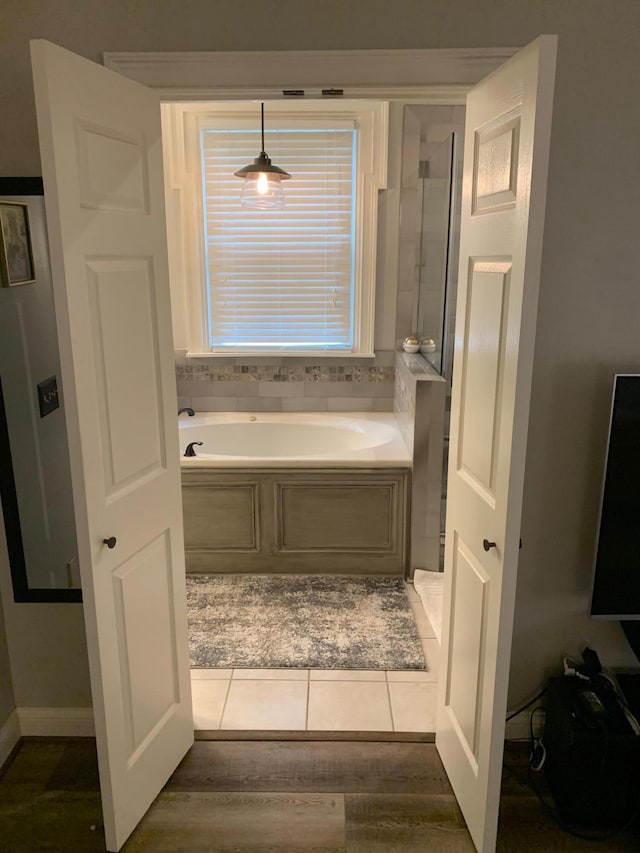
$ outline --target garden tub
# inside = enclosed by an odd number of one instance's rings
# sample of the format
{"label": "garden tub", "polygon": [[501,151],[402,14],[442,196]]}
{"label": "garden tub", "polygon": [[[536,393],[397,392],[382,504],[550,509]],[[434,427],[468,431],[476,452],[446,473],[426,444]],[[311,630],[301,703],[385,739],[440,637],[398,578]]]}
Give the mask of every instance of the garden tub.
{"label": "garden tub", "polygon": [[408,568],[408,532],[411,459],[392,413],[319,414],[245,413],[198,413],[194,416],[180,415],[179,433],[181,454],[194,441],[196,457],[181,457],[186,566],[189,573],[243,572],[405,574]]}
{"label": "garden tub", "polygon": [[[228,466],[255,467],[299,464],[312,467],[333,466],[378,466],[411,465],[411,458],[392,413],[354,413],[339,415],[327,414],[283,413],[198,413],[192,417],[182,414],[179,423],[180,450],[182,455],[182,464],[187,467],[217,467]],[[195,457],[184,457],[185,450],[190,442],[202,442],[202,446],[194,446]]]}

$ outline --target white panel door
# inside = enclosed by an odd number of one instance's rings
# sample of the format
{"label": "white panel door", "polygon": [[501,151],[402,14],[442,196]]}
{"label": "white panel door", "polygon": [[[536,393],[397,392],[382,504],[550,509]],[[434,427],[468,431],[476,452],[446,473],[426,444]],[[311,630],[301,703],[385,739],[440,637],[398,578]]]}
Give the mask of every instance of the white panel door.
{"label": "white panel door", "polygon": [[32,42],[32,58],[54,285],[54,293],[71,460],[75,510],[107,849],[118,851],[193,741],[186,621],[186,603],[176,399],[167,265],[159,101],[154,92],[43,40]]}
{"label": "white panel door", "polygon": [[436,743],[478,851],[495,850],[514,611],[527,430],[540,270],[556,48],[556,37],[544,35],[514,56],[470,92],[467,102],[464,161],[460,264],[452,402],[445,557],[445,595],[441,678]]}

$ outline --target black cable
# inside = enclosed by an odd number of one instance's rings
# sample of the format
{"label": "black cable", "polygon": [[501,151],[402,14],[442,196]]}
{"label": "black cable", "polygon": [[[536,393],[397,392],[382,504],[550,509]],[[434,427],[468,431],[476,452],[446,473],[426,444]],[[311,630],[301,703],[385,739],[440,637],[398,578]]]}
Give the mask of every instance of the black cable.
{"label": "black cable", "polygon": [[547,691],[547,687],[546,687],[541,691],[533,698],[528,702],[522,706],[517,710],[513,712],[506,717],[506,723],[512,719],[523,711],[529,707],[544,695]]}

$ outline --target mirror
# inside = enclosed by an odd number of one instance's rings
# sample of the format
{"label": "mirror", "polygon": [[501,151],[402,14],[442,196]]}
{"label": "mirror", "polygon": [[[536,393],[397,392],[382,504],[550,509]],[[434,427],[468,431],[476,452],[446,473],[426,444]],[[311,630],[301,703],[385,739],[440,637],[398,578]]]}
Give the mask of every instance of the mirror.
{"label": "mirror", "polygon": [[52,602],[81,601],[81,596],[66,427],[62,405],[59,360],[41,179],[0,178],[0,200],[14,202],[27,210],[35,279],[20,286],[0,287],[0,496],[15,602]]}

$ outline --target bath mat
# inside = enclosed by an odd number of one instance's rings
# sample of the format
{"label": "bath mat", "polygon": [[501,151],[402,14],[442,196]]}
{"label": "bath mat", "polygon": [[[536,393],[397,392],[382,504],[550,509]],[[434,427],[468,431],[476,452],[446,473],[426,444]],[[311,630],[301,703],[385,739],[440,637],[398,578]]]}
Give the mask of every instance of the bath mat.
{"label": "bath mat", "polygon": [[414,575],[414,588],[419,596],[426,614],[433,628],[439,642],[441,642],[441,635],[444,573],[440,572],[428,571],[416,569]]}
{"label": "bath mat", "polygon": [[193,667],[362,669],[375,670],[424,670],[427,666],[402,579],[385,577],[310,575],[231,575],[187,575],[187,593],[191,663]]}

